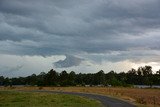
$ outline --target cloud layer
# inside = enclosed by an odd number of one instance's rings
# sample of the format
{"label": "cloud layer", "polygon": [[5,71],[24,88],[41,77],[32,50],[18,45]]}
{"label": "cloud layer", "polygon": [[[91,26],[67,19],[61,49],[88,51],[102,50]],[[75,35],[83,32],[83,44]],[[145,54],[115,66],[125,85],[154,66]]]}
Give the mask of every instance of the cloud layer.
{"label": "cloud layer", "polygon": [[115,62],[129,60],[132,62],[155,62],[159,63],[160,55],[160,12],[159,14],[160,6],[160,0],[133,0],[135,1],[127,0],[75,0],[15,0],[0,0],[0,54],[9,55],[26,56],[43,56],[45,57],[55,55],[65,55],[67,54],[71,56],[66,56],[66,59],[62,61],[61,60],[56,63],[56,67],[69,67],[74,65],[77,66],[81,63],[81,59],[75,59],[77,58],[72,56],[78,56],[92,62],[101,63],[104,61]]}
{"label": "cloud layer", "polygon": [[159,50],[160,36],[160,13],[159,15],[160,5],[159,7],[160,1],[158,0],[140,0],[142,1],[134,0],[136,1],[124,0],[120,1],[114,0],[87,0],[77,1],[71,0],[67,1],[63,0],[60,1],[56,0],[53,1],[49,0],[44,1],[42,0],[26,0],[15,0],[11,1],[7,0],[0,0],[0,44],[2,48],[0,50],[1,53],[11,54],[28,55],[50,55],[57,54],[86,52],[89,53],[103,53],[109,51],[125,51],[131,48],[135,48],[139,47]]}

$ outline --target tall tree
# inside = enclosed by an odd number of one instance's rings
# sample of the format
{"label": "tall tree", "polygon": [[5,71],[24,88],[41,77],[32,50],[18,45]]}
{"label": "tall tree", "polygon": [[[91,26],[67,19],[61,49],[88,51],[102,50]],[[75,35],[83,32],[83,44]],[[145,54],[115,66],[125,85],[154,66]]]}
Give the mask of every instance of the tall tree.
{"label": "tall tree", "polygon": [[37,77],[37,85],[40,86],[45,86],[45,81],[46,73],[45,72],[41,72]]}
{"label": "tall tree", "polygon": [[146,66],[142,68],[143,74],[145,76],[151,75],[152,73],[152,67],[150,66]]}
{"label": "tall tree", "polygon": [[150,66],[146,66],[142,68],[143,75],[144,83],[145,84],[150,85],[152,87],[153,82],[152,79],[152,67]]}
{"label": "tall tree", "polygon": [[55,70],[51,69],[46,75],[45,80],[45,84],[48,85],[54,86],[58,85],[58,74]]}
{"label": "tall tree", "polygon": [[2,76],[0,76],[0,86],[4,85],[4,77]]}
{"label": "tall tree", "polygon": [[68,76],[69,85],[73,86],[77,84],[75,82],[76,76],[76,75],[74,71],[71,71]]}
{"label": "tall tree", "polygon": [[67,86],[69,82],[68,79],[68,74],[65,70],[61,72],[60,75],[60,85],[63,86]]}
{"label": "tall tree", "polygon": [[126,80],[127,84],[137,84],[137,77],[136,70],[132,68],[132,69],[127,72],[127,82]]}
{"label": "tall tree", "polygon": [[94,77],[94,84],[97,85],[104,85],[105,83],[105,75],[103,70],[101,70],[95,74]]}

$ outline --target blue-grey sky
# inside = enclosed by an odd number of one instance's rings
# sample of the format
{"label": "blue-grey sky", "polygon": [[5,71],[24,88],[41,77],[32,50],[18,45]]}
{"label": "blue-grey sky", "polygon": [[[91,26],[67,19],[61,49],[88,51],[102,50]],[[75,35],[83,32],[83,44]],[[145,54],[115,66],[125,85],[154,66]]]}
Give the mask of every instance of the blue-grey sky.
{"label": "blue-grey sky", "polygon": [[113,70],[118,71],[116,72],[126,71],[132,68],[136,68],[147,64],[153,66],[154,70],[160,69],[160,1],[158,0],[82,0],[0,0],[0,71],[0,75],[11,76],[25,76],[34,73],[38,74],[43,71],[47,72],[47,70],[53,68],[59,71],[66,69],[69,71],[73,70],[76,72],[96,72],[102,69],[106,72]]}

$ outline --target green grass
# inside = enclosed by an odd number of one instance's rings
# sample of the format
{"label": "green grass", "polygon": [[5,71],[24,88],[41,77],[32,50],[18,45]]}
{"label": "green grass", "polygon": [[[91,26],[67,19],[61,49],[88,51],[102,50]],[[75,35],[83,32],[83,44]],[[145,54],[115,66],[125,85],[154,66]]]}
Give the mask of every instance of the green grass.
{"label": "green grass", "polygon": [[0,107],[102,107],[101,103],[95,100],[82,97],[70,95],[57,94],[41,93],[32,92],[34,93],[24,92],[23,92],[5,91],[0,91]]}

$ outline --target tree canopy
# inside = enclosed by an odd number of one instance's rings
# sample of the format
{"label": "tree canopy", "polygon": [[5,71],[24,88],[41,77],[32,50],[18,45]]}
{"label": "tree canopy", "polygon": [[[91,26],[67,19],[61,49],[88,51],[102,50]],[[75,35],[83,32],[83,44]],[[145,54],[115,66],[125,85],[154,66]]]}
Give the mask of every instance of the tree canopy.
{"label": "tree canopy", "polygon": [[121,86],[140,85],[151,85],[149,86],[156,85],[160,85],[160,70],[155,73],[153,73],[152,68],[151,66],[145,66],[143,67],[139,67],[137,70],[132,68],[132,69],[127,72],[123,72],[117,73],[114,71],[113,70],[107,73],[106,73],[102,70],[96,73],[91,73],[83,74],[81,73],[77,74],[73,71],[69,72],[65,71],[65,70],[61,72],[60,73],[53,69],[49,70],[47,73],[43,72],[42,71],[39,75],[33,74],[29,76],[25,77],[10,78],[6,77],[0,76],[0,85],[8,86],[9,85],[29,85],[48,86],[71,86],[82,85],[80,86],[89,85],[91,86],[96,85],[106,86],[108,85],[117,86]]}

